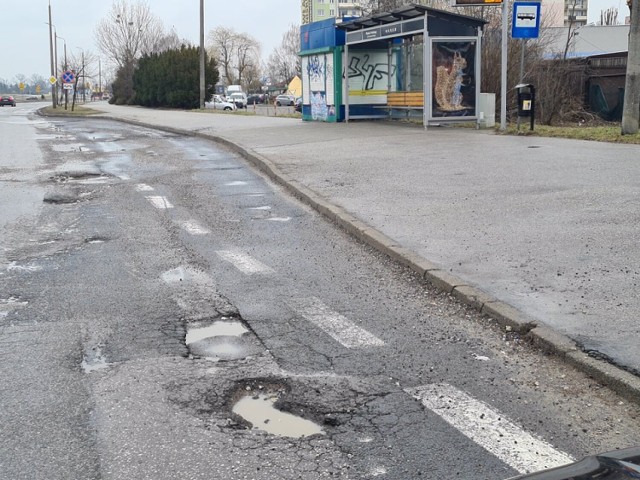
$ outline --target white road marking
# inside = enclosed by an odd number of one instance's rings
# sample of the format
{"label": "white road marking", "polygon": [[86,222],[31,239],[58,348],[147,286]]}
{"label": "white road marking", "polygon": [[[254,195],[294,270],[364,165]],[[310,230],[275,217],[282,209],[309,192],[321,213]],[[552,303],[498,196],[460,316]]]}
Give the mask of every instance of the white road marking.
{"label": "white road marking", "polygon": [[270,274],[275,272],[272,269],[259,261],[244,253],[235,250],[216,251],[219,257],[235,266],[240,271],[248,275],[257,274]]}
{"label": "white road marking", "polygon": [[556,449],[550,444],[532,435],[491,407],[448,384],[441,383],[405,389],[405,391],[420,401],[424,406],[438,415],[462,433],[520,473],[528,473],[571,463],[575,460],[567,454]]}
{"label": "white road marking", "polygon": [[247,185],[248,182],[244,181],[233,181],[225,184],[225,186],[240,186]]}
{"label": "white road marking", "polygon": [[251,207],[248,209],[253,210],[271,210],[272,207],[270,206],[260,206],[258,207]]}
{"label": "white road marking", "polygon": [[194,220],[190,220],[183,223],[182,226],[184,230],[188,233],[192,235],[206,235],[212,233],[207,228],[203,227]]}
{"label": "white road marking", "polygon": [[173,208],[173,206],[166,197],[162,196],[147,196],[145,197],[155,208],[160,209],[168,209]]}
{"label": "white road marking", "polygon": [[142,183],[136,185],[136,190],[140,192],[149,191],[154,191],[154,188],[149,185]]}
{"label": "white road marking", "polygon": [[291,217],[272,217],[267,219],[268,221],[279,222],[289,222],[291,219]]}
{"label": "white road marking", "polygon": [[369,332],[356,325],[342,315],[331,310],[317,298],[313,297],[307,299],[290,299],[287,303],[295,312],[321,329],[345,347],[348,348],[353,348],[377,346],[383,346],[384,342]]}

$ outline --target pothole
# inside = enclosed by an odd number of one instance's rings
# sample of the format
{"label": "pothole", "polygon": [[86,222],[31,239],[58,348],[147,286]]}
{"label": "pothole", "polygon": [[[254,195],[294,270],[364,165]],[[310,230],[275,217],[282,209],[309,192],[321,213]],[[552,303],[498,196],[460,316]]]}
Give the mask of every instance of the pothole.
{"label": "pothole", "polygon": [[188,328],[185,341],[187,345],[209,338],[224,336],[232,336],[239,337],[245,333],[248,333],[248,329],[238,321],[229,321],[219,320],[208,326],[193,326]]}
{"label": "pothole", "polygon": [[98,236],[94,236],[92,237],[86,238],[83,243],[92,244],[99,244],[107,242],[109,239],[105,237]]}
{"label": "pothole", "polygon": [[213,322],[196,322],[188,325],[185,341],[191,355],[215,361],[221,360],[226,361],[243,359],[251,355],[258,354],[262,350],[252,339],[247,328],[238,320],[229,320],[224,317]]}
{"label": "pothole", "polygon": [[54,193],[49,193],[44,196],[43,201],[44,203],[53,204],[68,204],[77,203],[79,200],[78,196],[70,194],[57,192],[52,192]]}
{"label": "pothole", "polygon": [[110,365],[103,354],[100,346],[96,346],[91,348],[86,349],[83,358],[81,365],[85,373],[90,373],[94,371],[101,370],[109,367]]}
{"label": "pothole", "polygon": [[254,430],[259,430],[272,435],[291,438],[299,438],[325,434],[324,430],[317,424],[310,420],[279,410],[276,406],[281,394],[285,388],[273,388],[266,386],[259,385],[254,389],[250,386],[246,386],[244,392],[240,392],[239,397],[233,405],[232,412],[251,425]]}

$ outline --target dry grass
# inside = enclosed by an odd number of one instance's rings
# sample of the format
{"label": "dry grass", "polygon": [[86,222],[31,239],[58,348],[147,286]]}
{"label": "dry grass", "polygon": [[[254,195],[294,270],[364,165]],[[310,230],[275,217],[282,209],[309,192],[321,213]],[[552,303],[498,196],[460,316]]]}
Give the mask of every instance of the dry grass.
{"label": "dry grass", "polygon": [[533,131],[529,131],[529,124],[528,120],[522,124],[518,132],[515,125],[509,125],[506,134],[533,136],[554,137],[615,143],[636,144],[640,144],[640,133],[633,135],[621,135],[621,127],[619,123],[604,123],[596,125],[563,125],[557,126],[535,125]]}
{"label": "dry grass", "polygon": [[48,106],[39,110],[46,115],[71,116],[81,116],[94,115],[103,113],[81,105],[75,105],[73,112],[71,109],[71,105],[68,105],[67,109],[65,110],[63,105],[54,109],[52,106]]}

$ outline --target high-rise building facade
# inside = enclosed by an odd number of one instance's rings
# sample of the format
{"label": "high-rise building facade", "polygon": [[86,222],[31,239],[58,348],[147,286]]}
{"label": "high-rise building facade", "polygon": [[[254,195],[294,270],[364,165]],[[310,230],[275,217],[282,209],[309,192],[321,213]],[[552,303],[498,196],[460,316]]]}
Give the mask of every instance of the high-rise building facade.
{"label": "high-rise building facade", "polygon": [[587,24],[588,0],[565,0],[564,5],[565,12],[564,13],[564,26],[568,26],[575,27],[585,25]]}
{"label": "high-rise building facade", "polygon": [[335,0],[302,0],[301,4],[302,18],[302,24],[305,24],[330,18],[336,18],[341,19],[347,17],[354,17],[362,15],[362,0],[343,1]]}

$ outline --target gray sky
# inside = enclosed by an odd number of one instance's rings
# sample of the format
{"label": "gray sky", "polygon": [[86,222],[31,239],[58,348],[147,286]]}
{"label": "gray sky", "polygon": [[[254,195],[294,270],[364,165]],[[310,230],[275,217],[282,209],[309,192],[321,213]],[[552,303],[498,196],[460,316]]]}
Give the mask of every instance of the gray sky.
{"label": "gray sky", "polygon": [[[11,2],[2,0],[6,4],[2,9],[2,24],[0,36],[3,45],[0,66],[0,79],[14,81],[16,74],[24,74],[28,78],[37,73],[48,79],[50,72],[48,10],[49,0],[19,0]],[[261,43],[265,60],[279,43],[291,24],[300,24],[300,0],[235,0],[228,2],[205,0],[205,33],[221,25],[231,28],[240,33],[249,33]],[[95,43],[94,29],[99,21],[106,17],[112,6],[111,0],[51,0],[52,22],[56,27],[58,36],[66,40],[68,54],[79,54],[82,49],[99,54]],[[179,37],[199,44],[199,22],[200,0],[146,0],[147,4],[168,30],[174,27]],[[63,47],[63,41],[58,39],[59,54]]]}

